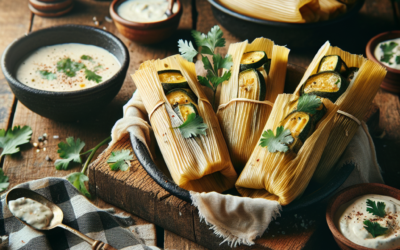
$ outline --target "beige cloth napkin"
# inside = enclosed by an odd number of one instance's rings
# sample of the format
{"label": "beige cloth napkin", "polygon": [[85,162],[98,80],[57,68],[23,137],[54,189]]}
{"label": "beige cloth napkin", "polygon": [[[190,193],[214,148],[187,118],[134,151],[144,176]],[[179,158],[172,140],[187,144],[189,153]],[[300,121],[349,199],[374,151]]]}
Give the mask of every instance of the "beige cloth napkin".
{"label": "beige cloth napkin", "polygon": [[[261,199],[256,199],[227,195],[223,195],[215,192],[205,193],[191,192],[190,192],[194,207],[198,208],[200,219],[205,221],[213,229],[215,234],[223,238],[222,243],[226,242],[233,247],[239,244],[253,245],[256,237],[261,236],[268,227],[271,221],[280,215],[281,206],[278,202]],[[339,190],[354,184],[372,182],[383,183],[380,168],[377,162],[374,145],[370,136],[366,124],[362,124],[338,162],[338,166],[342,166],[346,163],[352,162],[357,166],[346,181],[339,189]],[[149,148],[154,145],[151,141],[151,129],[146,120],[147,113],[144,107],[138,91],[136,91],[131,99],[124,107],[124,117],[115,124],[112,130],[112,142],[109,144],[114,144],[128,132],[133,134]]]}

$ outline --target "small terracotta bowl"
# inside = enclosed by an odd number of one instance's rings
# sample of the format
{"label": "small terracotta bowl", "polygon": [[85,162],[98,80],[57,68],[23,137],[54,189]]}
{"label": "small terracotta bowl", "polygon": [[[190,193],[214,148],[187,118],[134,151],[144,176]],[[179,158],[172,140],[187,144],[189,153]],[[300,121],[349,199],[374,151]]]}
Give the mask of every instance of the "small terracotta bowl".
{"label": "small terracotta bowl", "polygon": [[381,42],[382,42],[393,39],[400,38],[400,31],[388,31],[390,32],[385,32],[378,35],[372,38],[368,43],[366,47],[366,52],[367,58],[377,63],[378,63],[387,69],[387,74],[381,85],[381,88],[394,93],[400,93],[400,70],[397,70],[386,66],[382,64],[379,60],[375,58],[374,53],[376,46]]}
{"label": "small terracotta bowl", "polygon": [[117,9],[120,4],[127,0],[114,0],[110,6],[110,14],[119,32],[130,40],[138,42],[144,44],[152,44],[160,42],[170,37],[174,32],[177,29],[183,10],[180,0],[175,0],[178,5],[178,11],[166,19],[161,21],[156,22],[142,23],[130,21],[124,19],[117,14]]}
{"label": "small terracotta bowl", "polygon": [[400,200],[400,190],[394,188],[383,184],[373,183],[369,183],[365,184],[360,184],[351,186],[343,190],[330,199],[326,212],[326,217],[327,223],[333,235],[335,240],[341,249],[346,250],[373,250],[370,248],[364,247],[352,242],[342,235],[336,226],[335,221],[335,214],[339,207],[349,201],[357,197],[368,194],[375,194],[389,196],[394,198]]}

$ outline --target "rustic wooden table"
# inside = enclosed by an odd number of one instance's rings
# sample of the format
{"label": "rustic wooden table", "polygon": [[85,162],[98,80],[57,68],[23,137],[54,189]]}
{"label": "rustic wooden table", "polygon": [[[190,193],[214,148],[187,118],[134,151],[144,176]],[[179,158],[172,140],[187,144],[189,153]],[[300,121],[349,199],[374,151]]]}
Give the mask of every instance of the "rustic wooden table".
{"label": "rustic wooden table", "polygon": [[[128,74],[122,89],[105,111],[90,120],[67,123],[56,122],[40,116],[29,110],[14,97],[2,73],[0,71],[0,128],[7,129],[15,125],[28,125],[32,127],[33,131],[32,141],[36,141],[39,135],[46,133],[50,136],[49,143],[46,150],[38,153],[29,146],[24,146],[21,155],[5,157],[0,164],[3,168],[5,173],[10,179],[10,188],[20,183],[45,177],[54,176],[60,177],[79,170],[75,168],[67,171],[55,171],[54,162],[49,162],[44,159],[47,155],[52,159],[57,159],[57,144],[69,136],[80,138],[86,142],[87,148],[91,148],[109,135],[112,126],[116,120],[122,116],[122,105],[126,103],[136,88]],[[204,0],[184,0],[184,12],[178,30],[174,36],[162,44],[147,46],[137,44],[126,39],[118,32],[113,24],[105,21],[105,16],[109,16],[108,8],[110,2],[98,2],[91,0],[77,0],[73,12],[58,18],[44,18],[31,14],[26,0],[16,0],[10,1],[0,0],[0,53],[15,39],[35,30],[57,25],[68,24],[80,24],[94,26],[93,19],[95,15],[100,22],[99,28],[105,28],[122,39],[130,51],[131,60],[128,72],[133,72],[143,60],[162,58],[177,53],[177,40],[181,38],[186,39],[190,37],[190,30],[195,29],[205,32],[217,23],[212,15],[210,5]],[[374,101],[380,110],[379,125],[375,127],[373,133],[377,135],[374,139],[379,162],[384,172],[384,177],[387,184],[399,188],[400,166],[396,157],[400,149],[400,105],[399,96],[380,90]],[[399,29],[399,14],[397,3],[393,4],[390,0],[366,0],[357,20],[347,25],[354,32],[350,35],[336,34],[326,38],[336,43],[332,44],[354,53],[364,54],[365,45],[372,36],[385,31]],[[156,245],[165,249],[206,249],[197,244],[156,226],[134,215],[130,215],[135,219],[137,226],[137,232],[143,236],[149,245]],[[325,223],[317,239],[312,243],[296,247],[297,239],[285,238],[279,245],[281,249],[307,248],[320,249],[329,247],[333,250],[337,248]],[[306,68],[317,51],[301,50],[292,50],[289,59],[289,63],[301,66]],[[227,44],[240,40],[227,31],[223,29]],[[100,207],[112,207],[98,198],[92,201]],[[60,139],[53,139],[52,135],[58,135]],[[343,38],[336,42],[337,37]]]}

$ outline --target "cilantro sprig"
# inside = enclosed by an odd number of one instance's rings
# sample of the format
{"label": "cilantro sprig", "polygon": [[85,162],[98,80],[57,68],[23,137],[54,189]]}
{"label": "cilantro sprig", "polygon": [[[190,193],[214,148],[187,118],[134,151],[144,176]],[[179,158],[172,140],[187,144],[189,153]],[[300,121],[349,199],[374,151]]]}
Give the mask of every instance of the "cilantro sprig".
{"label": "cilantro sprig", "polygon": [[389,228],[385,228],[381,226],[380,225],[380,224],[376,222],[372,222],[368,220],[364,220],[363,223],[365,225],[364,227],[373,237],[374,238],[381,235],[385,234],[388,229]]}
{"label": "cilantro sprig", "polygon": [[94,62],[93,58],[90,56],[86,55],[82,55],[81,58],[83,60],[87,60],[91,62]]}
{"label": "cilantro sprig", "polygon": [[40,70],[42,71],[38,71],[40,75],[43,79],[52,80],[57,79],[57,75],[53,73],[46,70]]}
{"label": "cilantro sprig", "polygon": [[274,153],[278,151],[281,152],[287,152],[289,148],[288,145],[294,141],[294,139],[291,135],[291,131],[288,129],[285,130],[283,126],[279,126],[276,130],[276,134],[275,136],[272,130],[270,130],[264,131],[260,140],[260,144],[258,144],[262,147],[267,147],[268,151],[272,153]]}
{"label": "cilantro sprig", "polygon": [[[398,45],[397,43],[392,41],[393,42],[384,43],[380,45],[380,49],[382,50],[383,54],[380,59],[381,62],[385,62],[389,64],[390,66],[392,63],[390,61],[394,54],[393,51],[393,49],[397,47]],[[396,63],[399,64],[397,61],[397,57],[396,59]]]}
{"label": "cilantro sprig", "polygon": [[184,138],[189,138],[193,136],[204,135],[206,135],[206,129],[209,127],[203,122],[203,118],[200,116],[196,116],[196,114],[192,113],[190,114],[189,114],[185,122],[179,126],[178,127],[174,127],[174,129],[178,128]]}
{"label": "cilantro sprig", "polygon": [[322,102],[316,95],[303,95],[299,97],[296,111],[301,112],[310,113],[308,114],[314,115],[319,107],[321,106]]}
{"label": "cilantro sprig", "polygon": [[69,58],[64,58],[57,62],[57,69],[59,72],[63,72],[65,74],[70,77],[74,77],[76,74],[76,72],[87,67],[82,63],[81,63],[73,61]]}
{"label": "cilantro sprig", "polygon": [[385,209],[386,206],[384,202],[376,202],[369,199],[367,199],[366,203],[367,207],[367,209],[366,207],[367,212],[372,213],[372,214],[383,218],[386,214]]}
{"label": "cilantro sprig", "polygon": [[124,171],[128,170],[129,166],[129,162],[133,159],[133,156],[129,154],[132,152],[129,150],[122,150],[120,151],[115,151],[111,152],[111,154],[108,160],[107,161],[111,170],[114,171],[120,170]]}
{"label": "cilantro sprig", "polygon": [[98,75],[94,72],[90,70],[86,69],[85,70],[85,78],[91,81],[95,81],[96,83],[100,83],[102,80],[102,76]]}
{"label": "cilantro sprig", "polygon": [[[192,31],[192,35],[195,41],[196,45],[200,48],[199,52],[194,48],[192,42],[184,41],[182,39],[178,41],[179,52],[181,53],[182,57],[191,62],[193,62],[193,58],[198,54],[202,55],[201,56],[204,67],[207,71],[206,77],[198,76],[198,80],[200,84],[209,88],[213,90],[213,102],[215,106],[215,96],[218,86],[223,82],[229,80],[231,72],[226,70],[222,76],[219,75],[219,69],[226,69],[230,70],[233,64],[231,55],[228,55],[224,58],[219,54],[215,52],[218,47],[225,47],[225,40],[223,37],[222,39],[223,33],[219,26],[215,25],[207,34],[205,34],[195,30]],[[211,55],[213,63],[211,63],[209,59],[206,55]]]}
{"label": "cilantro sprig", "polygon": [[19,152],[20,150],[19,146],[27,143],[31,140],[32,131],[31,127],[27,126],[19,127],[21,126],[16,126],[12,129],[6,130],[1,128],[0,133],[0,148],[2,148],[3,149],[0,155],[0,162],[3,156],[4,155],[10,155]]}

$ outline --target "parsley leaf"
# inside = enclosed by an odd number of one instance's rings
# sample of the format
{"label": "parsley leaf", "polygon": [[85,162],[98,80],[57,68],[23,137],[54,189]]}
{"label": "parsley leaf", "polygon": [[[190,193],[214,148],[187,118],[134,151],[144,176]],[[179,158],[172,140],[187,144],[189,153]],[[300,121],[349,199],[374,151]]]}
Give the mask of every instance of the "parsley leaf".
{"label": "parsley leaf", "polygon": [[57,70],[64,73],[68,76],[70,77],[74,77],[76,74],[76,72],[86,67],[85,66],[83,63],[80,63],[73,61],[69,58],[65,58],[57,62]]}
{"label": "parsley leaf", "polygon": [[96,72],[103,69],[103,66],[100,64],[94,67],[94,72]]}
{"label": "parsley leaf", "polygon": [[208,128],[207,124],[204,123],[202,117],[200,116],[196,116],[196,114],[192,113],[190,114],[189,114],[185,122],[178,127],[174,127],[175,130],[175,128],[179,128],[181,133],[184,138],[189,138],[193,136],[204,135],[206,135],[206,129]]}
{"label": "parsley leaf", "polygon": [[[223,33],[219,26],[215,24],[215,26],[211,28],[207,35],[200,33],[202,32],[196,31],[192,31],[192,36],[193,36],[198,47],[202,46],[202,51],[200,51],[204,54],[208,54],[213,55],[213,51],[218,47],[224,47],[225,45],[225,40],[226,39],[222,38]],[[203,50],[205,46],[206,48],[207,49]]]}
{"label": "parsley leaf", "polygon": [[384,54],[382,55],[380,60],[381,62],[385,62],[391,65],[392,63],[391,64],[390,60],[393,56],[393,53],[389,53],[391,54]]}
{"label": "parsley leaf", "polygon": [[0,155],[0,160],[3,155],[8,155],[16,153],[20,151],[20,149],[18,146],[29,142],[31,138],[32,133],[32,129],[28,126],[23,126],[22,128],[19,126],[15,126],[14,128],[7,131],[3,129],[0,130],[0,148],[4,148]]}
{"label": "parsley leaf", "polygon": [[184,41],[181,38],[178,42],[179,52],[181,53],[182,57],[189,61],[189,62],[193,62],[193,58],[196,56],[198,52],[197,51],[193,46],[192,42]]}
{"label": "parsley leaf", "polygon": [[109,166],[112,171],[116,171],[120,169],[120,170],[125,171],[129,168],[129,164],[128,164],[133,158],[133,156],[129,154],[132,152],[129,150],[123,150],[119,151],[111,152],[111,155],[107,161],[108,164],[109,162]]}
{"label": "parsley leaf", "polygon": [[396,56],[395,60],[396,64],[400,64],[400,56]]}
{"label": "parsley leaf", "polygon": [[85,69],[85,75],[86,79],[93,81],[97,82],[95,83],[100,83],[102,80],[102,76],[98,75],[94,72],[87,69]]}
{"label": "parsley leaf", "polygon": [[82,55],[81,58],[83,60],[87,60],[91,62],[94,62],[92,57],[87,55]]}
{"label": "parsley leaf", "polygon": [[365,225],[364,227],[373,237],[374,238],[381,235],[385,234],[388,229],[389,228],[385,228],[381,226],[380,225],[380,224],[376,222],[372,222],[368,220],[364,220],[363,224]]}
{"label": "parsley leaf", "polygon": [[8,188],[9,186],[9,179],[8,177],[4,175],[3,169],[0,169],[0,192],[2,192]]}
{"label": "parsley leaf", "polygon": [[219,54],[215,54],[214,56],[213,54],[214,71],[217,72],[219,71],[217,70],[224,68],[229,70],[233,65],[232,55],[228,55],[224,58]]}
{"label": "parsley leaf", "polygon": [[321,106],[322,102],[316,95],[301,95],[298,101],[297,107],[297,111],[301,112],[305,112],[311,114],[315,114],[317,109]]}
{"label": "parsley leaf", "polygon": [[91,196],[87,189],[86,190],[85,181],[86,183],[89,179],[86,175],[80,172],[77,172],[70,174],[67,178],[69,182],[83,194],[87,197],[90,198],[91,198]]}
{"label": "parsley leaf", "polygon": [[53,73],[46,70],[43,70],[39,71],[39,73],[43,79],[52,80],[57,79],[57,78],[56,74]]}
{"label": "parsley leaf", "polygon": [[68,137],[65,144],[65,142],[60,142],[58,145],[59,148],[57,152],[62,159],[59,159],[55,161],[55,166],[57,170],[67,170],[69,166],[75,163],[82,163],[81,160],[80,153],[83,148],[86,144],[78,138],[75,142],[73,137]]}
{"label": "parsley leaf", "polygon": [[220,84],[225,81],[229,80],[230,76],[231,76],[231,72],[230,71],[226,71],[221,77],[215,76],[207,75],[209,81],[212,82],[214,87],[217,88],[219,84]]}
{"label": "parsley leaf", "polygon": [[258,144],[262,147],[268,147],[268,151],[272,153],[274,153],[278,151],[281,152],[287,152],[289,148],[287,145],[293,142],[294,138],[291,135],[291,131],[288,129],[284,130],[283,126],[277,127],[275,136],[272,130],[264,131],[260,140],[260,144]]}
{"label": "parsley leaf", "polygon": [[384,202],[376,202],[369,199],[368,198],[366,202],[367,206],[367,212],[371,213],[374,215],[381,217],[385,217],[386,214],[385,209],[386,206]]}
{"label": "parsley leaf", "polygon": [[397,47],[398,45],[398,44],[392,41],[393,42],[385,43],[381,44],[380,48],[381,48],[384,54],[391,53],[392,53],[393,49]]}

